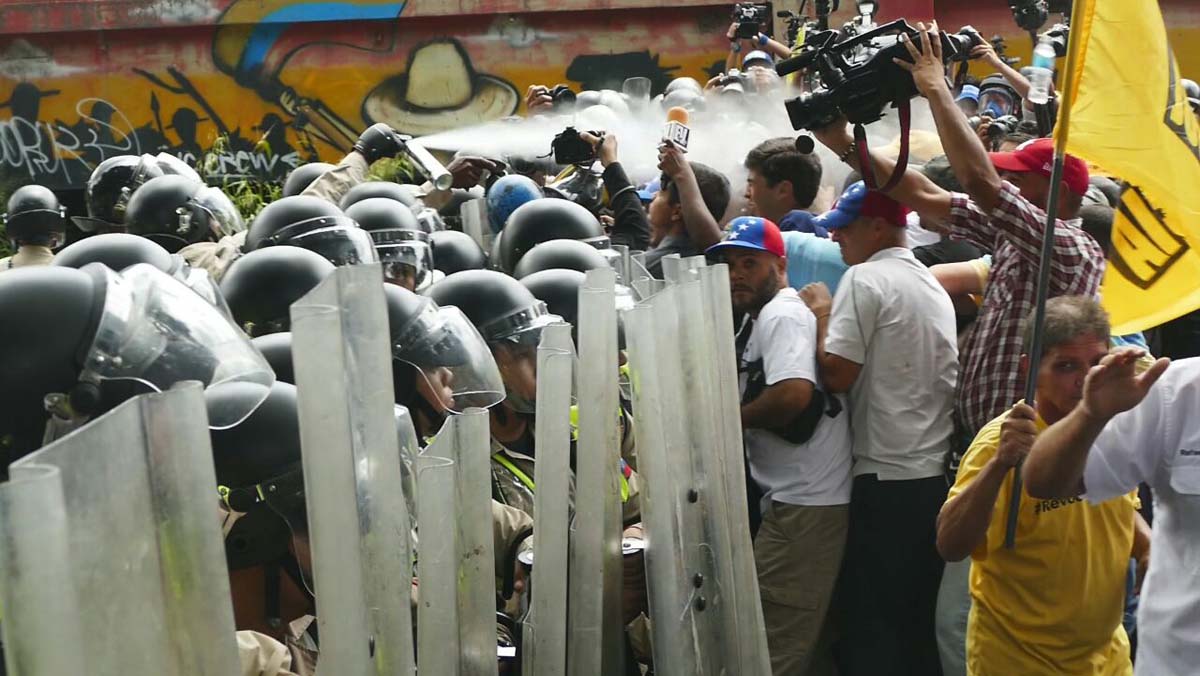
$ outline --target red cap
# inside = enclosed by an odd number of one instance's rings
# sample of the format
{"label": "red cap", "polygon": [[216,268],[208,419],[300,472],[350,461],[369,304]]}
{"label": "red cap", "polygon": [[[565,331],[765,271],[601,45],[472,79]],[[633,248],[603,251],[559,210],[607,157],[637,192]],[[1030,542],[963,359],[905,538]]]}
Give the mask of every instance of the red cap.
{"label": "red cap", "polygon": [[[1011,152],[989,153],[989,157],[998,170],[1020,173],[1036,173],[1047,178],[1051,176],[1054,160],[1054,140],[1049,138],[1039,138],[1023,143]],[[1085,195],[1089,186],[1089,176],[1087,166],[1081,159],[1068,155],[1065,158],[1062,179],[1070,191],[1078,195]]]}

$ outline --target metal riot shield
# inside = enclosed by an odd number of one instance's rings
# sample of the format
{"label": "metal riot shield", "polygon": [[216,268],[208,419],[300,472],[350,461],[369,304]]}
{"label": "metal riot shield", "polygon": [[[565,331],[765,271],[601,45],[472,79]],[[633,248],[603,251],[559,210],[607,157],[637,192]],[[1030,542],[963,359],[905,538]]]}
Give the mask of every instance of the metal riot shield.
{"label": "metal riot shield", "polygon": [[413,675],[411,607],[412,560],[409,545],[409,516],[402,489],[401,459],[394,406],[388,321],[379,264],[341,267],[291,307],[295,375],[297,384],[307,508],[321,646],[321,671],[349,675]]}
{"label": "metal riot shield", "polygon": [[576,676],[620,673],[624,646],[621,617],[622,554],[621,547],[622,519],[618,471],[620,459],[617,336],[615,301],[616,273],[610,269],[590,270],[579,292],[579,336],[580,348],[578,390],[579,426],[576,467],[576,511],[572,527],[569,624],[570,630],[569,672]]}
{"label": "metal riot shield", "polygon": [[575,352],[569,323],[555,323],[544,328],[538,349],[535,447],[539,454],[535,464],[534,553],[534,571],[530,611],[523,624],[522,639],[522,671],[527,676],[562,676],[566,674],[567,656],[567,618],[570,449],[571,434],[570,419]]}
{"label": "metal riot shield", "polygon": [[495,569],[490,497],[490,442],[488,411],[475,408],[449,418],[433,442],[421,453],[417,463],[419,552],[418,659],[420,674],[432,676],[494,676],[497,672],[495,617]]}
{"label": "metal riot shield", "polygon": [[656,294],[664,288],[664,282],[653,277],[648,270],[645,263],[645,252],[630,252],[628,276],[625,283],[633,289],[636,296],[639,300],[644,300]]}
{"label": "metal riot shield", "polygon": [[[239,664],[224,547],[216,510],[215,479],[203,392],[194,381],[165,392],[136,397],[73,433],[10,465],[11,484],[4,487],[6,520],[30,517],[40,500],[46,508],[62,496],[63,519],[51,512],[33,517],[48,529],[42,547],[61,550],[64,542],[51,529],[64,525],[67,553],[58,580],[22,578],[12,563],[32,564],[33,551],[21,549],[23,538],[7,540],[17,548],[5,553],[5,635],[23,637],[17,644],[24,659],[30,646],[23,604],[51,592],[44,589],[31,596],[27,583],[53,583],[58,594],[73,594],[79,635],[74,637],[70,620],[52,631],[63,652],[75,650],[86,662],[86,673],[104,676],[225,676],[238,672]],[[69,608],[70,599],[57,599],[43,611],[56,614]],[[18,671],[19,675],[82,673],[81,671]],[[60,486],[47,476],[46,466],[57,468]],[[28,622],[45,622],[52,616],[32,613]],[[57,561],[45,560],[46,575],[54,571]],[[6,538],[12,535],[12,526],[6,525]],[[25,480],[36,480],[39,490]]]}
{"label": "metal riot shield", "polygon": [[486,198],[481,197],[463,202],[460,206],[460,214],[463,232],[468,235],[479,244],[482,250],[486,251],[490,250],[491,242],[493,237],[488,215],[487,202]]}
{"label": "metal riot shield", "polygon": [[708,269],[700,259],[681,260],[664,258],[664,272],[671,282],[665,290],[625,314],[625,325],[633,385],[640,472],[644,475],[642,508],[647,538],[646,560],[656,669],[664,674],[729,674],[766,675],[769,665],[743,495],[744,473],[727,272],[723,266]]}
{"label": "metal riot shield", "polygon": [[83,673],[84,659],[77,600],[72,579],[72,562],[69,552],[67,515],[59,469],[52,466],[29,466],[19,476],[0,486],[0,603],[8,617],[1,624],[7,673],[17,676]]}

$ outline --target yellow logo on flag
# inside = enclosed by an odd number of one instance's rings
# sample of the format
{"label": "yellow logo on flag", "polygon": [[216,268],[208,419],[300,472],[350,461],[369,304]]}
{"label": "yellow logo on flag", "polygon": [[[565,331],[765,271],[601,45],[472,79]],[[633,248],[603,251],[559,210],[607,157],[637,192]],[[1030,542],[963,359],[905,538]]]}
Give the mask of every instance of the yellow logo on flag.
{"label": "yellow logo on flag", "polygon": [[[1070,107],[1066,149],[1127,183],[1113,227],[1109,264],[1102,289],[1103,303],[1111,315],[1115,335],[1146,329],[1200,308],[1200,213],[1194,196],[1200,184],[1200,124],[1185,95],[1156,0],[1077,0],[1071,38],[1075,71],[1063,105]],[[1139,48],[1125,50],[1122,36],[1139,35]]]}

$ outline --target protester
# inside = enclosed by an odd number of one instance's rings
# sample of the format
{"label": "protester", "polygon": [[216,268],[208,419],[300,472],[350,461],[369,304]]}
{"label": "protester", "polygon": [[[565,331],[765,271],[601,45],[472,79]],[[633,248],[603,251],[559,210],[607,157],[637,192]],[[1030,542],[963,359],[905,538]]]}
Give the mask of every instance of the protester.
{"label": "protester", "polygon": [[850,491],[850,435],[841,396],[826,392],[817,374],[816,348],[817,320],[792,288],[786,287],[786,262],[781,234],[775,224],[764,218],[740,217],[730,221],[730,235],[705,253],[729,265],[734,310],[747,316],[739,334],[746,336],[741,356],[742,424],[750,472],[762,491],[763,518],[755,539],[755,556],[773,674],[806,674],[811,663],[830,660],[830,656],[816,654],[840,566],[848,527]]}
{"label": "protester", "polygon": [[1197,438],[1197,360],[1186,359],[1169,366],[1169,359],[1160,359],[1138,376],[1137,362],[1146,354],[1138,348],[1121,348],[1104,357],[1086,376],[1079,403],[1067,416],[1042,432],[1032,446],[1023,474],[1029,495],[1065,503],[1082,497],[1092,505],[1105,504],[1147,482],[1155,494],[1155,525],[1150,544],[1151,557],[1138,610],[1138,646],[1135,672],[1140,675],[1190,673],[1200,656],[1196,643],[1189,638],[1197,631],[1198,592],[1193,574],[1197,545],[1194,516],[1200,508],[1200,489],[1194,445]]}
{"label": "protester", "polygon": [[[1145,561],[1150,551],[1149,528],[1137,513],[1137,490],[1093,506],[1077,500],[1036,500],[1022,492],[1017,519],[1018,552],[1003,546],[1014,469],[1026,455],[1040,431],[1066,417],[1081,398],[1085,374],[1109,352],[1109,323],[1095,299],[1066,295],[1047,302],[1035,408],[1020,402],[985,426],[975,438],[961,464],[953,487],[938,517],[938,551],[950,562],[970,557],[971,614],[966,637],[967,673],[975,675],[1041,672],[1049,668],[1060,674],[1131,674],[1129,641],[1121,622],[1124,599],[1124,580],[1130,556]],[[1032,314],[1024,327],[1022,365],[1028,364],[1034,326]]]}
{"label": "protester", "polygon": [[782,231],[811,232],[820,236],[828,236],[824,229],[818,230],[813,225],[813,215],[807,211],[816,196],[822,173],[820,161],[816,155],[798,150],[793,139],[784,137],[770,139],[758,145],[748,153],[744,165],[747,170],[746,197],[752,214],[776,222]]}
{"label": "protester", "polygon": [[[1104,253],[1080,227],[1076,217],[1088,184],[1087,166],[1080,159],[1067,156],[1062,185],[1048,185],[1054,143],[1048,139],[1035,140],[1011,153],[988,154],[955,105],[946,82],[937,42],[929,48],[929,30],[922,33],[923,53],[910,46],[913,63],[899,62],[912,73],[919,90],[927,98],[950,163],[967,193],[952,193],[939,188],[920,173],[909,168],[891,195],[925,217],[949,223],[952,238],[965,240],[993,256],[992,274],[981,312],[964,348],[956,409],[961,438],[969,438],[1019,397],[1019,325],[1032,307],[1036,290],[1037,269],[1046,217],[1044,210],[1051,192],[1057,191],[1059,207],[1051,266],[1050,295],[1095,295],[1104,269]],[[854,139],[842,123],[817,131],[818,139],[855,166]],[[889,176],[894,164],[873,156],[876,175]]]}
{"label": "protester", "polygon": [[847,189],[833,210],[817,220],[831,231],[849,268],[833,300],[822,283],[802,288],[801,296],[817,317],[817,354],[821,381],[833,392],[849,392],[855,458],[849,533],[839,595],[843,649],[839,656],[842,673],[852,675],[900,671],[936,675],[941,671],[934,636],[934,606],[943,564],[934,547],[934,521],[945,494],[943,467],[953,426],[949,418],[958,368],[954,314],[948,295],[905,245],[905,208],[895,201],[858,183]]}

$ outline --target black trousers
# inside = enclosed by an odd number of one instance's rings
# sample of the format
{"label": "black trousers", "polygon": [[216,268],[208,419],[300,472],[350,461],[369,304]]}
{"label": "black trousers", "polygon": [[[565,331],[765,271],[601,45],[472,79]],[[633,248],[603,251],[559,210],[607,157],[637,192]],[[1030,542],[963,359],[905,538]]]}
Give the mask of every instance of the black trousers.
{"label": "black trousers", "polygon": [[935,608],[944,563],[936,550],[936,517],[947,495],[947,486],[943,477],[898,481],[881,481],[874,474],[856,477],[853,482],[848,539],[834,607],[839,636],[835,651],[841,676],[942,676],[934,629]]}

